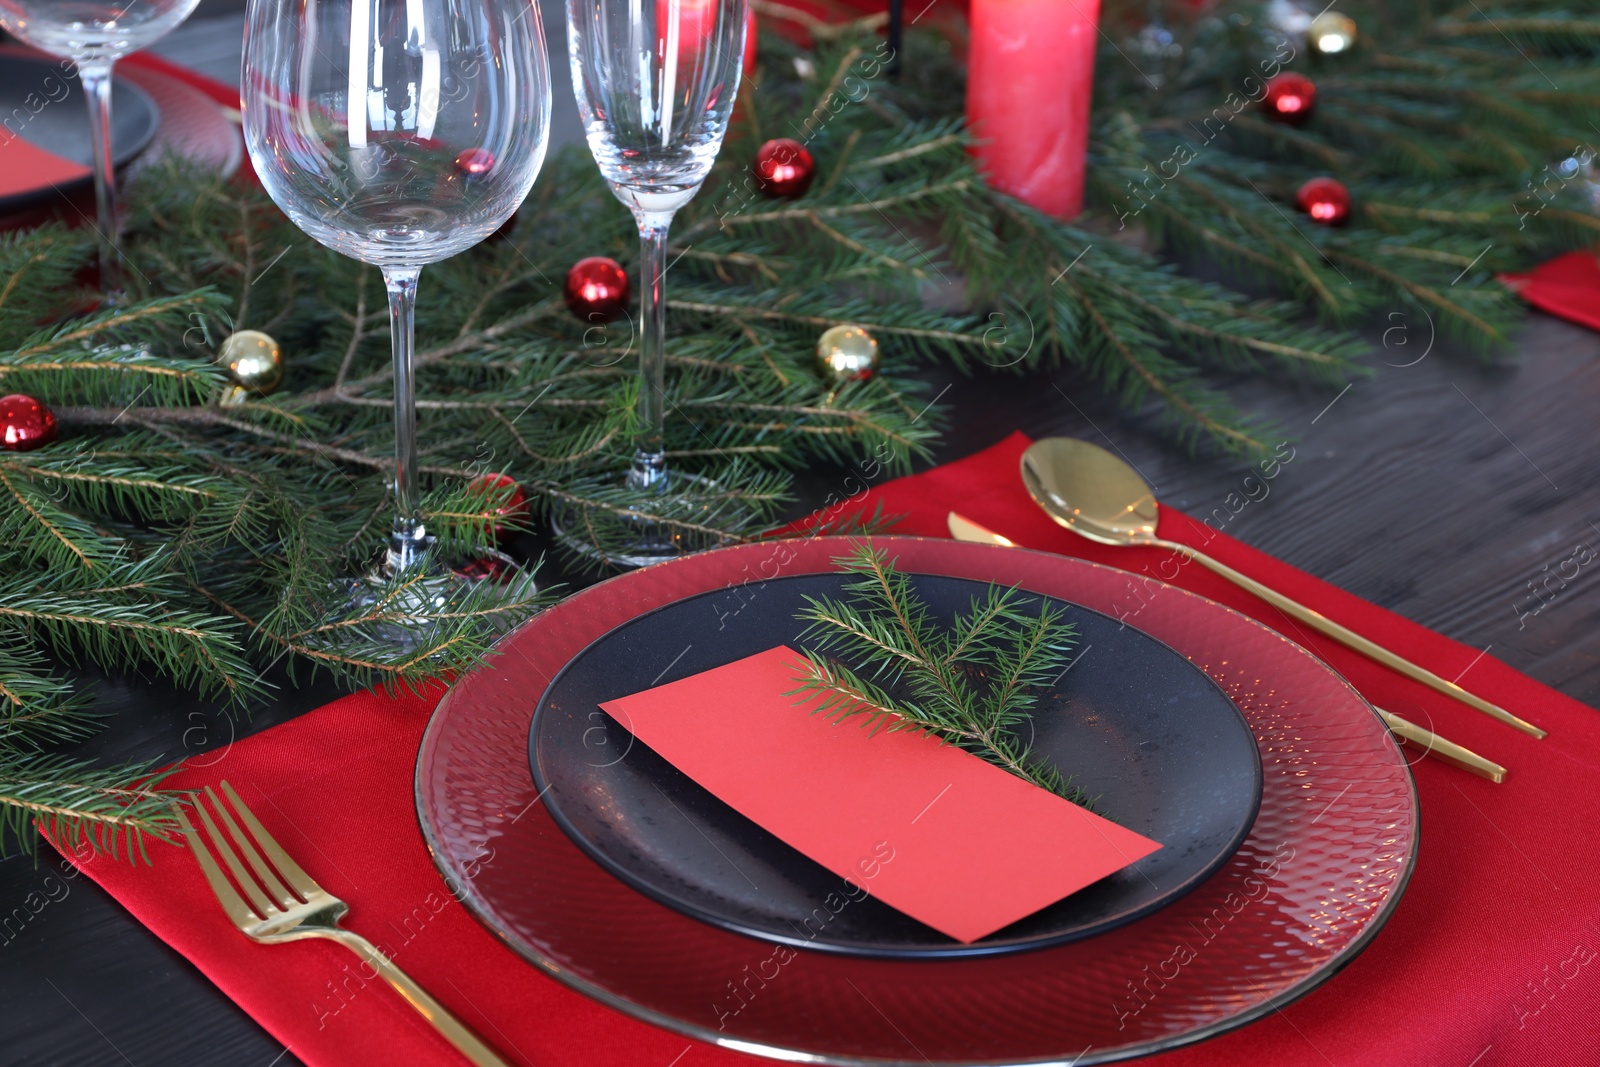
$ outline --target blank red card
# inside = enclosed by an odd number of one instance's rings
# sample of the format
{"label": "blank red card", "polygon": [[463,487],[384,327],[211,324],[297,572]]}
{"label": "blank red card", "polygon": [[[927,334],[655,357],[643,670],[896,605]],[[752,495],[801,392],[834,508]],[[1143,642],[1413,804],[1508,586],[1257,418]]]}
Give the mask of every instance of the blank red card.
{"label": "blank red card", "polygon": [[703,673],[600,705],[619,724],[718,798],[815,861],[906,914],[964,943],[980,939],[1154,852],[1162,845],[1117,825],[958,748],[913,731],[865,730],[860,719],[836,723],[790,697],[805,661],[793,649],[778,647]]}

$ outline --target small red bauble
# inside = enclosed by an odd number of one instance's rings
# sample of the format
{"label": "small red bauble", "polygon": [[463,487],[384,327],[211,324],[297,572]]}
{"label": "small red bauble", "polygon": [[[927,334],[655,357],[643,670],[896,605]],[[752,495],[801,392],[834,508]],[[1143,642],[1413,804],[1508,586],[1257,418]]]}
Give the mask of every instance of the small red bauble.
{"label": "small red bauble", "polygon": [[1263,105],[1270,117],[1276,120],[1296,125],[1308,120],[1315,106],[1317,91],[1311,79],[1301,74],[1290,72],[1282,72],[1267,81]]}
{"label": "small red bauble", "polygon": [[616,261],[608,257],[595,256],[583,259],[574,264],[567,274],[564,293],[567,306],[577,316],[587,322],[608,321],[625,314],[630,294],[630,284],[627,274]]}
{"label": "small red bauble", "polygon": [[481,176],[491,170],[495,164],[495,158],[491,152],[481,148],[464,149],[456,158],[455,163],[456,167],[468,176],[473,177]]}
{"label": "small red bauble", "polygon": [[57,421],[49,408],[32,397],[21,394],[13,394],[0,398],[0,446],[7,450],[19,452],[29,451],[50,443],[57,438]]}
{"label": "small red bauble", "polygon": [[1327,176],[1309,180],[1300,187],[1296,195],[1296,206],[1316,222],[1330,226],[1340,225],[1347,221],[1351,206],[1351,199],[1348,189],[1340,182]]}
{"label": "small red bauble", "polygon": [[768,140],[758,149],[753,169],[757,186],[766,195],[779,198],[797,198],[806,192],[814,178],[815,164],[811,154],[800,142],[787,138]]}
{"label": "small red bauble", "polygon": [[470,583],[490,582],[499,583],[507,580],[517,572],[516,564],[509,558],[497,552],[453,566],[452,571],[459,578]]}
{"label": "small red bauble", "polygon": [[[511,518],[522,518],[528,514],[529,509],[525,493],[514,479],[502,473],[480,475],[469,482],[469,491],[484,498],[486,502],[501,498],[508,488],[511,492],[493,509],[496,515]],[[493,521],[490,525],[490,532],[498,538],[502,532],[499,523]]]}

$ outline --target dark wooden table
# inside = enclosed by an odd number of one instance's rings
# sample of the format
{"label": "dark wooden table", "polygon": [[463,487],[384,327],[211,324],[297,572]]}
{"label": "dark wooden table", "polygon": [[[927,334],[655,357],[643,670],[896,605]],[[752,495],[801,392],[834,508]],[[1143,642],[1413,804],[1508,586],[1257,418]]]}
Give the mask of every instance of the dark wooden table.
{"label": "dark wooden table", "polygon": [[[1379,372],[1341,392],[1290,393],[1261,381],[1238,381],[1231,391],[1240,404],[1268,413],[1292,436],[1295,456],[1262,500],[1243,507],[1226,531],[1332,582],[1487,652],[1588,704],[1600,704],[1600,571],[1582,570],[1563,586],[1543,581],[1583,543],[1600,549],[1600,464],[1595,463],[1600,390],[1600,335],[1534,314],[1503,365],[1487,368],[1440,345],[1422,361],[1403,367],[1424,351],[1426,322],[1405,347],[1375,345],[1369,361]],[[0,925],[36,890],[56,898],[18,929],[0,928],[0,1064],[260,1065],[298,1062],[203,977],[84,877],[65,882],[53,857],[37,868],[23,858],[0,863]],[[1070,372],[1042,372],[1022,378],[990,373],[969,380],[940,371],[930,375],[951,408],[951,427],[938,458],[954,460],[1013,431],[1080,436],[1117,447],[1153,480],[1163,502],[1208,515],[1241,487],[1248,470],[1236,462],[1194,460],[1164,445],[1145,420],[1123,416]],[[280,701],[249,723],[236,723],[204,706],[135,683],[113,682],[104,687],[103,701],[116,718],[93,750],[113,757],[204,756],[233,740],[309,710],[337,694],[326,686],[285,690]],[[818,505],[837,476],[820,469],[806,475],[807,504]]]}
{"label": "dark wooden table", "polygon": [[[1378,372],[1343,391],[1295,393],[1261,381],[1238,381],[1230,388],[1236,403],[1265,414],[1284,429],[1296,457],[1271,484],[1270,494],[1227,518],[1226,531],[1297,566],[1491,654],[1590,705],[1600,703],[1600,567],[1563,582],[1558,566],[1584,544],[1600,548],[1600,335],[1541,315],[1532,315],[1501,364],[1487,366],[1440,343],[1430,350],[1427,320],[1379,316],[1368,363]],[[0,1064],[286,1067],[298,1060],[85,877],[65,880],[56,858],[0,861]],[[1034,436],[1079,436],[1118,448],[1154,482],[1163,502],[1203,516],[1242,492],[1248,469],[1235,461],[1196,460],[1166,445],[1148,418],[1125,416],[1071,371],[927,375],[950,409],[950,427],[936,460],[956,459],[1020,429]],[[204,758],[239,738],[315,708],[339,693],[326,684],[281,690],[281,699],[248,722],[234,722],[212,707],[127,679],[101,683],[100,700],[114,714],[108,730],[86,750],[107,758]],[[179,62],[239,39],[233,28],[199,25],[161,50]],[[826,469],[803,477],[797,514],[818,506],[842,476]],[[557,138],[576,138],[575,114],[569,102],[556,101],[557,114],[573,114]],[[22,903],[32,892],[50,901],[35,916]],[[230,0],[207,0],[213,13]]]}

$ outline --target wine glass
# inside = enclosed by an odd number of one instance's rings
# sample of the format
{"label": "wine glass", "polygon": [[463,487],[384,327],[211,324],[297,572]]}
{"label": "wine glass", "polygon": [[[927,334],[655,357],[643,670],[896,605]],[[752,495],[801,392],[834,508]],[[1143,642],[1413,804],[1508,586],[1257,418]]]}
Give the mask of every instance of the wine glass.
{"label": "wine glass", "polygon": [[[640,283],[641,297],[639,427],[626,485],[642,494],[665,497],[675,480],[692,477],[668,471],[664,451],[665,276],[667,235],[675,212],[693,197],[709,173],[722,142],[738,88],[745,43],[747,0],[567,0],[568,44],[575,94],[590,150],[615,196],[633,212],[641,237]],[[682,541],[655,523],[635,520],[625,534],[622,549],[602,551],[605,558],[619,565],[641,565],[682,552]]]}
{"label": "wine glass", "polygon": [[117,212],[111,136],[111,76],[115,60],[155,42],[189,17],[199,0],[0,0],[0,26],[35,48],[74,62],[89,110],[97,215],[97,246],[102,295],[112,303],[120,290],[120,255],[116,244]]}
{"label": "wine glass", "polygon": [[420,270],[483,241],[511,217],[532,187],[547,151],[550,110],[548,60],[537,0],[249,0],[242,76],[244,134],[251,160],[268,194],[299,228],[328,248],[381,269],[388,295],[394,374],[396,516],[377,578],[384,579],[424,568],[432,542],[419,511],[413,342],[415,301]]}

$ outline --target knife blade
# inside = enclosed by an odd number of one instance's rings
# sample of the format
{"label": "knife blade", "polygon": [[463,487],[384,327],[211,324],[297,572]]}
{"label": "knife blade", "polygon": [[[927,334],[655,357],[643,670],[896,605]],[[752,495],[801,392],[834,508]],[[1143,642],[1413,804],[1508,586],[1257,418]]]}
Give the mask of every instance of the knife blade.
{"label": "knife blade", "polygon": [[947,525],[951,535],[956,540],[997,545],[1007,547],[1017,547],[1013,541],[951,510],[947,516]]}

